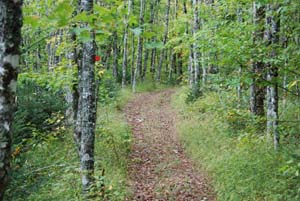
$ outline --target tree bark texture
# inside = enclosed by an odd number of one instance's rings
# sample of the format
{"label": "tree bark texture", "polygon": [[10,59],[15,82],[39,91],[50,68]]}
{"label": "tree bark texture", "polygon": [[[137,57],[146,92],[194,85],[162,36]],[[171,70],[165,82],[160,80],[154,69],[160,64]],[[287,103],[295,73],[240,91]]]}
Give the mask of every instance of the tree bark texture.
{"label": "tree bark texture", "polygon": [[[87,192],[93,182],[94,164],[94,147],[95,135],[96,113],[96,95],[95,72],[95,61],[94,59],[96,50],[95,45],[95,38],[94,33],[91,33],[91,40],[82,44],[81,66],[79,66],[78,79],[78,93],[79,91],[78,109],[76,122],[75,141],[77,145],[79,153],[80,161],[80,165],[82,177],[82,184],[83,192]],[[93,0],[81,0],[80,7],[80,12],[93,13]],[[87,27],[87,24],[82,24],[83,27]]]}
{"label": "tree bark texture", "polygon": [[[136,85],[137,77],[140,73],[142,70],[142,62],[143,44],[143,38],[141,34],[138,37],[138,50],[136,66],[134,72],[132,87],[133,92],[135,93],[136,91]],[[140,9],[139,24],[140,28],[144,23],[144,0],[140,0]]]}
{"label": "tree bark texture", "polygon": [[193,0],[193,12],[194,16],[193,23],[193,36],[195,41],[193,44],[193,55],[194,73],[194,87],[198,88],[199,87],[200,71],[200,66],[199,62],[200,56],[198,45],[196,39],[195,40],[196,34],[200,29],[199,22],[199,0]]}
{"label": "tree bark texture", "polygon": [[[253,78],[252,83],[250,89],[250,111],[255,115],[260,116],[264,116],[265,112],[264,111],[265,87],[263,84],[263,82],[265,75],[265,64],[261,61],[254,61],[252,68]],[[264,28],[265,10],[265,6],[258,6],[255,1],[253,4],[254,18],[254,23],[256,27],[256,31],[254,33],[253,40],[255,45],[258,46],[262,45],[262,43],[264,36]]]}
{"label": "tree bark texture", "polygon": [[16,107],[15,101],[16,93],[17,80],[20,52],[19,48],[21,41],[22,13],[22,0],[1,0],[0,3],[0,200],[3,200],[5,190],[9,180],[12,142],[12,125],[13,117]]}
{"label": "tree bark texture", "polygon": [[132,0],[128,0],[128,12],[125,21],[124,39],[123,40],[123,54],[122,71],[122,88],[124,88],[126,84],[126,75],[128,62],[127,60],[128,52],[127,54],[128,48],[128,36],[129,22],[129,18],[131,11]]}
{"label": "tree bark texture", "polygon": [[[274,149],[278,151],[279,145],[278,120],[278,99],[279,101],[278,94],[278,67],[273,63],[269,63],[267,67],[267,78],[268,82],[267,91],[267,133],[269,136],[273,136]],[[279,44],[279,39],[280,21],[278,16],[277,18],[277,6],[272,4],[268,4],[266,9],[267,11],[266,25],[267,29],[265,33],[265,38],[267,45],[272,47],[269,53],[269,57],[275,60],[277,55],[276,48]]]}

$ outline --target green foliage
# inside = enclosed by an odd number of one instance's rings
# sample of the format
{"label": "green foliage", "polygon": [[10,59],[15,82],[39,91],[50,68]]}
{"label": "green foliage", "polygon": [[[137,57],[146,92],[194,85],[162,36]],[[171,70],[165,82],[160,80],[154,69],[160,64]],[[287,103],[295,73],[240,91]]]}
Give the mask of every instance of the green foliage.
{"label": "green foliage", "polygon": [[[77,153],[73,140],[72,131],[68,130],[59,137],[46,138],[48,139],[31,147],[26,152],[19,155],[23,150],[19,147],[15,147],[13,163],[13,171],[12,180],[8,189],[6,200],[35,200],[44,201],[59,200],[63,201],[76,200],[84,200],[81,194],[81,186],[79,164]],[[123,116],[120,112],[119,107],[121,107],[130,99],[131,94],[125,91],[117,95],[112,103],[100,104],[98,111],[99,116],[96,131],[95,156],[96,161],[95,166],[95,180],[96,184],[93,193],[91,194],[92,200],[97,200],[101,201],[108,200],[124,200],[129,193],[126,185],[127,179],[128,154],[129,154],[131,142],[131,132]]]}
{"label": "green foliage", "polygon": [[102,79],[100,81],[98,95],[100,104],[105,105],[117,101],[120,91],[120,87],[116,81],[112,76],[107,73],[104,73],[104,76],[100,78]]}
{"label": "green foliage", "polygon": [[137,84],[137,88],[136,91],[139,92],[149,92],[156,91],[164,89],[171,87],[172,87],[171,85],[162,83],[158,83],[154,82],[150,79],[146,79],[146,80],[138,85]]}
{"label": "green foliage", "polygon": [[66,104],[64,98],[63,93],[59,91],[55,91],[48,86],[46,81],[43,85],[39,84],[34,80],[26,78],[22,79],[21,75],[18,84],[18,88],[17,92],[18,102],[17,110],[15,114],[15,120],[13,125],[14,135],[14,143],[17,144],[25,142],[31,138],[35,138],[35,140],[40,141],[48,137],[46,136],[55,133],[55,130],[62,126],[64,115],[63,113],[66,108]]}
{"label": "green foliage", "polygon": [[200,97],[204,94],[203,93],[199,86],[197,86],[193,85],[191,89],[187,92],[187,96],[185,101],[186,103],[190,103],[195,101]]}
{"label": "green foliage", "polygon": [[[236,102],[230,102],[234,99],[230,92],[216,93],[212,92],[206,94],[195,102],[188,104],[185,103],[188,89],[184,88],[173,96],[173,105],[180,115],[180,124],[176,124],[187,151],[202,169],[207,170],[211,175],[217,195],[219,200],[237,201],[242,200],[253,200],[288,201],[299,200],[300,195],[299,174],[299,161],[300,157],[296,154],[299,150],[299,146],[295,145],[291,146],[282,145],[281,150],[275,153],[269,138],[262,135],[260,129],[256,127],[255,120],[248,124],[239,124],[239,121],[249,120],[247,113],[243,114],[241,110],[236,109]],[[232,134],[235,129],[235,135]]]}

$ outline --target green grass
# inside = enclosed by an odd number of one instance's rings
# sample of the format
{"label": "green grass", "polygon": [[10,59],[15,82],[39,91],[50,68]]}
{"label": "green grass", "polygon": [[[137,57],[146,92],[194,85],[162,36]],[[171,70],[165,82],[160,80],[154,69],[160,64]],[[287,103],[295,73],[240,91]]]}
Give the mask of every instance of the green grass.
{"label": "green grass", "polygon": [[[291,160],[291,149],[294,153],[297,149],[287,146],[277,153],[274,152],[272,144],[260,133],[256,133],[255,126],[249,124],[242,128],[234,127],[239,125],[231,125],[235,122],[229,122],[233,117],[228,115],[233,108],[232,95],[230,92],[215,93],[208,93],[193,103],[185,104],[188,88],[182,88],[173,96],[172,105],[178,112],[181,120],[176,124],[181,138],[185,145],[187,153],[195,160],[199,168],[208,172],[212,179],[218,200],[223,201],[259,200],[274,201],[295,201],[300,199],[300,193],[299,176],[298,172],[300,165],[299,161]],[[249,114],[244,114],[245,119]],[[236,129],[234,134],[231,133]]]}
{"label": "green grass", "polygon": [[[13,170],[12,179],[9,187],[6,193],[6,200],[13,201],[29,200],[36,201],[63,201],[82,200],[79,165],[79,161],[73,140],[72,131],[65,131],[57,137],[49,137],[47,141],[35,144],[32,142],[30,149],[16,157],[13,161]],[[96,159],[95,167],[95,175],[98,193],[103,181],[105,185],[105,198],[99,196],[92,200],[108,200],[117,201],[122,200],[131,193],[127,187],[127,171],[128,155],[130,150],[131,138],[131,132],[120,110],[126,104],[132,95],[128,90],[124,90],[113,103],[106,105],[99,105],[98,116],[98,122],[96,130],[95,159]],[[105,172],[104,178],[102,175],[103,168]]]}

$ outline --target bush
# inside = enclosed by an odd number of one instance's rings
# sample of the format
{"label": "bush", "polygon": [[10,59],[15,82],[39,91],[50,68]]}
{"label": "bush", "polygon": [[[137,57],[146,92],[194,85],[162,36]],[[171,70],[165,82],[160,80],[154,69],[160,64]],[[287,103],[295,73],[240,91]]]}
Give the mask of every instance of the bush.
{"label": "bush", "polygon": [[186,103],[190,103],[194,102],[200,97],[204,94],[203,93],[199,86],[193,86],[187,93],[186,99],[185,101]]}
{"label": "bush", "polygon": [[[13,126],[14,139],[14,143],[18,144],[27,139],[34,137],[41,138],[46,137],[49,133],[53,131],[58,127],[62,125],[64,116],[64,112],[66,108],[66,105],[62,91],[55,91],[48,87],[47,88],[47,84],[42,85],[38,84],[33,80],[29,79],[19,79],[18,83],[17,94],[17,110],[15,114],[15,118]],[[38,133],[40,135],[34,135]]]}

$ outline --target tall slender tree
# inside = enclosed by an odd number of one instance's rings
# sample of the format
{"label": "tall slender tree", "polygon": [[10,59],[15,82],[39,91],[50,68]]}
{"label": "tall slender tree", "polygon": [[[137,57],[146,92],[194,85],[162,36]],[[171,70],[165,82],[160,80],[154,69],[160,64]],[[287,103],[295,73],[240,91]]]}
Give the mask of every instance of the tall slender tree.
{"label": "tall slender tree", "polygon": [[[141,34],[144,32],[142,30],[141,32],[138,36],[138,48],[137,59],[136,66],[134,72],[132,87],[133,92],[137,91],[136,90],[136,85],[137,77],[140,73],[142,70],[142,62],[143,44],[143,38]],[[144,0],[140,0],[140,8],[139,25],[140,29],[143,30],[144,16]]]}
{"label": "tall slender tree", "polygon": [[115,78],[116,80],[118,77],[118,58],[119,54],[118,41],[118,34],[116,29],[113,33],[113,75]]}
{"label": "tall slender tree", "polygon": [[[193,56],[193,45],[191,44],[189,49],[188,66],[189,84],[192,89],[194,82],[194,73]],[[183,7],[184,11],[183,9],[185,15],[187,19],[189,19],[188,16],[187,4],[187,0],[185,0],[183,3]],[[189,24],[188,20],[185,24],[185,35],[188,36],[189,34]]]}
{"label": "tall slender tree", "polygon": [[[150,20],[149,22],[151,25],[152,32],[153,31],[155,24],[155,18],[156,14],[155,9],[159,10],[156,8],[158,3],[157,0],[150,2]],[[156,61],[157,48],[153,48],[151,51],[151,56],[150,71],[152,75],[152,78],[154,81],[154,77],[156,69],[155,67]],[[156,43],[156,36],[153,36],[151,40],[153,44],[155,41]]]}
{"label": "tall slender tree", "polygon": [[[128,61],[127,62],[128,52],[128,38],[129,20],[130,14],[131,12],[132,0],[128,0],[128,9],[127,14],[125,18],[125,27],[123,41],[123,54],[122,71],[122,88],[124,88],[126,84],[126,76]],[[126,5],[126,1],[124,1],[125,6]]]}
{"label": "tall slender tree", "polygon": [[7,0],[1,0],[0,3],[0,200],[3,199],[5,190],[9,180],[12,140],[12,127],[13,115],[16,107],[15,103],[18,69],[20,53],[20,49],[19,48],[21,40],[22,14],[22,0],[17,0],[13,1]]}
{"label": "tall slender tree", "polygon": [[[274,147],[276,151],[279,146],[278,120],[278,100],[279,102],[278,93],[278,68],[277,63],[273,62],[267,64],[267,79],[268,83],[267,90],[267,134],[273,137]],[[267,11],[266,24],[265,39],[268,46],[271,46],[270,51],[268,53],[269,57],[276,60],[277,53],[276,52],[276,47],[279,46],[279,38],[280,22],[277,11],[278,9],[277,5],[273,4],[268,4],[266,9]]]}
{"label": "tall slender tree", "polygon": [[[171,0],[167,0],[166,8],[165,19],[165,29],[163,37],[163,41],[164,47],[167,44],[169,28],[169,17],[171,4]],[[161,78],[161,73],[163,62],[164,59],[167,53],[165,49],[162,49],[160,55],[158,66],[157,72],[157,76],[156,78],[159,82]]]}
{"label": "tall slender tree", "polygon": [[197,89],[198,89],[199,85],[200,75],[200,64],[199,60],[200,60],[199,46],[196,39],[196,35],[200,28],[199,19],[199,0],[193,0],[193,35],[194,39],[192,40],[196,41],[193,43],[193,56],[194,74],[194,88]]}
{"label": "tall slender tree", "polygon": [[[82,184],[83,192],[87,192],[89,189],[93,182],[94,164],[94,146],[95,136],[96,114],[96,95],[95,72],[95,35],[92,30],[90,34],[90,41],[82,43],[81,49],[82,49],[80,57],[81,62],[79,63],[78,74],[78,86],[79,98],[78,103],[77,116],[74,135],[80,159],[80,165],[82,177]],[[86,12],[91,15],[93,11],[93,0],[80,0],[79,9],[80,12]],[[83,23],[81,23],[82,28],[86,28],[88,30],[90,25]]]}
{"label": "tall slender tree", "polygon": [[[264,114],[264,107],[265,91],[265,87],[263,83],[264,78],[265,74],[265,66],[262,60],[256,56],[252,65],[252,70],[253,78],[252,83],[250,89],[250,110],[254,115],[263,116]],[[253,35],[253,39],[255,47],[258,49],[260,48],[263,42],[264,34],[264,28],[265,10],[265,6],[260,4],[254,1],[253,6],[253,12],[254,14],[253,19],[256,29]]]}

